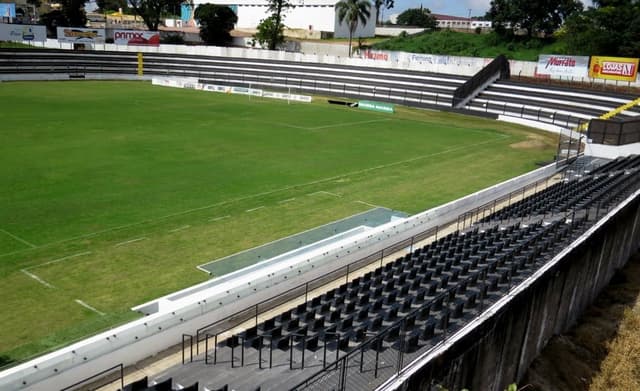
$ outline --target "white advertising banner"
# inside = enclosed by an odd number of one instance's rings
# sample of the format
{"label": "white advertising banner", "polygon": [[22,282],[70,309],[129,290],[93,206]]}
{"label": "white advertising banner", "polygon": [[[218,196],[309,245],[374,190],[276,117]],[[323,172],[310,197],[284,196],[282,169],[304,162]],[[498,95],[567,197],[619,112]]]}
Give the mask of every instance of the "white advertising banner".
{"label": "white advertising banner", "polygon": [[133,45],[156,46],[160,46],[160,33],[156,31],[149,31],[127,30],[114,30],[114,43],[118,45]]}
{"label": "white advertising banner", "polygon": [[29,41],[46,42],[46,27],[39,25],[6,24],[0,24],[0,41]]}
{"label": "white advertising banner", "polygon": [[57,38],[59,42],[74,43],[105,43],[105,29],[86,28],[70,27],[57,27]]}
{"label": "white advertising banner", "polygon": [[539,55],[536,73],[539,75],[550,76],[557,76],[586,77],[588,76],[589,64],[589,56],[576,56],[554,55]]}

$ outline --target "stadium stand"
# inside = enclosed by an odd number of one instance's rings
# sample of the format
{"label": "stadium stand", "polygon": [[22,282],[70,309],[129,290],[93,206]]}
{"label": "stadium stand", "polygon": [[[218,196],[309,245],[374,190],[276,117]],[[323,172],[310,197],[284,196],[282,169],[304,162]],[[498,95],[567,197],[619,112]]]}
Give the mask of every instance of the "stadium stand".
{"label": "stadium stand", "polygon": [[[130,384],[124,390],[171,390],[174,378],[196,390],[201,385],[209,390],[298,389],[337,389],[362,390],[375,388],[410,361],[439,344],[510,292],[512,288],[530,277],[563,248],[595,223],[600,216],[640,187],[640,155],[615,160],[594,169],[577,168],[577,161],[564,180],[492,213],[472,226],[449,234],[302,303],[258,322],[238,332],[205,331],[205,349],[193,362],[174,367],[156,376],[157,382],[148,383],[146,378]],[[144,77],[159,76],[196,77],[201,83],[334,95],[350,98],[370,98],[413,106],[450,108],[454,90],[466,81],[464,77],[372,68],[246,59],[145,53]],[[500,80],[470,101],[466,107],[470,113],[495,115],[506,114],[572,127],[620,106],[632,98]],[[53,50],[12,50],[0,50],[0,76],[20,78],[136,78],[138,61],[135,53],[109,52],[72,52]],[[619,114],[620,118],[634,117],[640,113],[636,107]]]}
{"label": "stadium stand", "polygon": [[195,362],[173,368],[159,376],[178,378],[187,383],[197,381],[201,384],[215,384],[223,379],[232,389],[332,389],[325,381],[342,366],[349,368],[344,390],[367,390],[381,383],[396,357],[407,362],[446,339],[530,276],[589,227],[618,201],[640,188],[640,155],[611,161],[592,170],[585,170],[492,214],[465,230],[458,230],[308,300],[294,308],[287,310],[219,340],[216,335],[207,337],[207,348]]}
{"label": "stadium stand", "polygon": [[[596,118],[634,99],[631,95],[613,94],[544,85],[544,86],[509,80],[501,80],[491,85],[468,104],[467,109],[474,111],[528,118],[547,123],[576,127],[592,118]],[[620,113],[615,117],[621,119],[630,118],[640,115],[640,109],[636,106]]]}
{"label": "stadium stand", "polygon": [[[417,107],[451,109],[454,91],[470,78],[462,76],[390,69],[303,63],[255,59],[152,53],[144,53],[143,78],[155,76],[196,78],[202,83],[308,93],[358,99],[372,99]],[[466,111],[473,114],[490,116],[509,115],[569,127],[577,127],[637,98],[632,96],[543,85],[545,86],[510,80],[499,80],[489,86],[464,106]],[[137,54],[132,52],[75,52],[62,50],[2,49],[0,53],[0,78],[17,79],[47,79],[92,78],[105,79],[136,78],[138,62]],[[634,118],[640,115],[640,107],[634,106],[616,115],[616,119]]]}

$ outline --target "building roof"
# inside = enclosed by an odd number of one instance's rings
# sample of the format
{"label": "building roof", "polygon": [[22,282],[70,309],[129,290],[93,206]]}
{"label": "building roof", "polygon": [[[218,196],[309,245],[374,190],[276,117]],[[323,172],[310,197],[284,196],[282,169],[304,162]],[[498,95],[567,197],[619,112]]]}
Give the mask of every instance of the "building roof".
{"label": "building roof", "polygon": [[432,14],[433,18],[434,16],[436,20],[459,20],[468,21],[472,19],[465,17],[454,16],[441,14],[440,14]]}

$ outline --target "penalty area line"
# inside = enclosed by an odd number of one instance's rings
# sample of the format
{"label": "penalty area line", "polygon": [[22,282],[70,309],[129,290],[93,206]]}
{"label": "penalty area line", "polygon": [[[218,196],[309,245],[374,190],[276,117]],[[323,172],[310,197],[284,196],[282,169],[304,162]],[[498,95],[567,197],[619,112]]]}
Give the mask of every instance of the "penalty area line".
{"label": "penalty area line", "polygon": [[74,301],[78,304],[85,308],[90,310],[100,315],[100,316],[104,316],[106,314],[98,310],[90,305],[79,299],[75,299]]}
{"label": "penalty area line", "polygon": [[49,288],[55,289],[55,287],[38,276],[32,273],[31,273],[24,269],[21,269],[21,272],[45,286]]}
{"label": "penalty area line", "polygon": [[265,206],[260,206],[258,207],[246,210],[245,212],[249,213],[252,212],[265,208]]}

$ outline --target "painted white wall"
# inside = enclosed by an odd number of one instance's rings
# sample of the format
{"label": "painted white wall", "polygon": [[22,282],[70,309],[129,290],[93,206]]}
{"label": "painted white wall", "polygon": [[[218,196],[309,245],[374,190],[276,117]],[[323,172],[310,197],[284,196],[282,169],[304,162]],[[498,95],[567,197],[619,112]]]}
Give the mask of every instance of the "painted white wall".
{"label": "painted white wall", "polygon": [[587,143],[585,149],[585,155],[590,156],[612,159],[623,156],[627,156],[640,153],[640,143],[637,143],[619,146],[614,146],[598,144]]}

